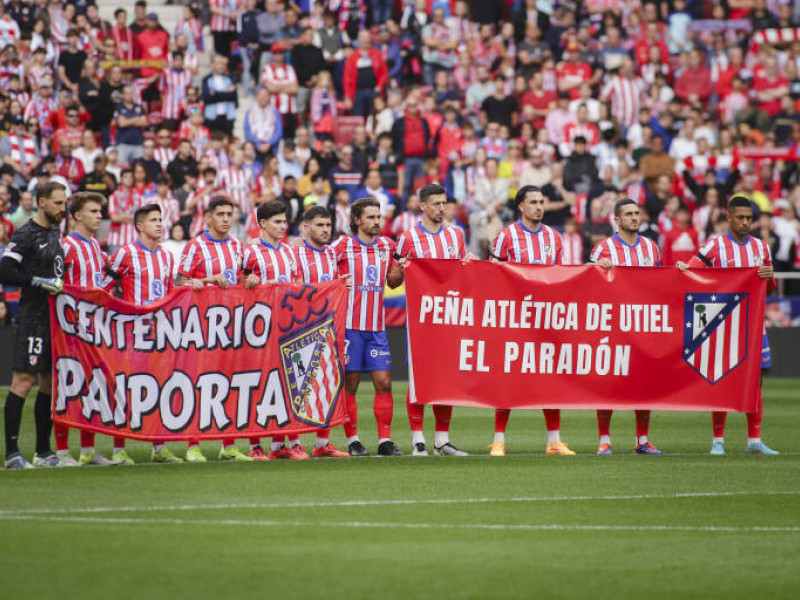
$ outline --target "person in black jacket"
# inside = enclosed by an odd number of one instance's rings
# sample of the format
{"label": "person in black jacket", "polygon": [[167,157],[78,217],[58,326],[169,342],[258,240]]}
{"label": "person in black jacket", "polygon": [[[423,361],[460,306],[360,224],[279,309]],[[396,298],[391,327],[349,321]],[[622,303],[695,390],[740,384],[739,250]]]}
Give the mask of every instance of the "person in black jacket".
{"label": "person in black jacket", "polygon": [[587,142],[584,136],[577,136],[574,141],[574,150],[567,160],[564,171],[564,187],[568,190],[580,194],[587,194],[599,181],[595,157],[587,152]]}
{"label": "person in black jacket", "polygon": [[297,110],[301,123],[306,123],[308,105],[313,87],[316,86],[319,73],[326,68],[326,62],[321,50],[313,44],[314,32],[312,28],[306,27],[302,31],[298,44],[293,47],[291,54],[291,63],[295,70],[298,82],[297,103]]}
{"label": "person in black jacket", "polygon": [[227,73],[228,65],[228,57],[216,54],[212,60],[211,73],[202,80],[202,95],[205,106],[205,124],[210,130],[215,129],[231,135],[235,118],[238,99],[235,83]]}
{"label": "person in black jacket", "polygon": [[259,54],[258,32],[257,17],[260,11],[256,9],[258,0],[247,0],[245,10],[240,17],[240,28],[238,39],[240,43],[239,52],[242,63],[242,82],[245,96],[254,95],[256,90],[256,82],[259,77],[257,58]]}
{"label": "person in black jacket", "polygon": [[706,169],[703,183],[697,182],[692,176],[690,171],[693,169],[693,157],[688,157],[684,160],[685,168],[683,174],[685,183],[697,200],[698,205],[703,205],[707,191],[712,187],[716,189],[720,198],[725,199],[729,197],[737,183],[740,175],[738,168],[738,160],[735,159],[731,166],[728,176],[724,182],[720,183],[717,180],[716,171],[712,165]]}

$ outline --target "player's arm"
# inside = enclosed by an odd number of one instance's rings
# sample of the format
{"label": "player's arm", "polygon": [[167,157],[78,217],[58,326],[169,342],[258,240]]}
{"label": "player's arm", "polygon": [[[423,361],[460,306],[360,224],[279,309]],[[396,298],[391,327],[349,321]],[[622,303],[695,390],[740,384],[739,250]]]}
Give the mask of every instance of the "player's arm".
{"label": "player's arm", "polygon": [[196,245],[190,244],[185,248],[180,260],[180,264],[177,276],[175,279],[175,286],[191,286],[195,291],[199,291],[203,289],[206,280],[195,277],[196,268],[196,264],[198,260],[198,254]]}
{"label": "player's arm", "polygon": [[593,250],[590,256],[590,264],[594,264],[609,270],[614,266],[610,258],[610,254],[606,245],[607,244],[600,242]]}
{"label": "player's arm", "polygon": [[390,262],[387,274],[387,284],[392,289],[399,287],[403,283],[404,277],[404,268],[408,262],[406,258],[399,255],[397,252],[396,246],[390,249]]}
{"label": "player's arm", "polygon": [[244,285],[246,289],[253,289],[260,283],[260,279],[259,275],[255,273],[255,267],[257,266],[257,262],[253,253],[249,247],[244,251],[243,262],[243,268],[242,272],[244,279]]}
{"label": "player's arm", "polygon": [[53,295],[60,293],[63,287],[63,280],[59,278],[45,278],[22,273],[20,269],[23,259],[22,255],[18,252],[19,246],[15,244],[9,244],[2,256],[0,260],[0,284],[9,286],[22,287],[37,287],[42,289]]}
{"label": "player's arm", "polygon": [[507,242],[508,236],[505,231],[501,231],[495,240],[489,253],[491,263],[492,262],[506,262],[509,258],[507,246]]}

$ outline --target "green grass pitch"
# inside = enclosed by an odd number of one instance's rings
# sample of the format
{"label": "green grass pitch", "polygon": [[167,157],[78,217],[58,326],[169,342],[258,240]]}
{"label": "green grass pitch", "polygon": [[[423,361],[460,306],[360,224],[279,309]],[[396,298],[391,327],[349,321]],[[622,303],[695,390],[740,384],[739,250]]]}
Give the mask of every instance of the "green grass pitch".
{"label": "green grass pitch", "polygon": [[[515,411],[510,418],[507,458],[490,458],[485,452],[493,434],[493,411],[455,408],[452,429],[452,442],[475,455],[467,458],[333,459],[246,464],[150,465],[146,443],[128,443],[137,466],[0,473],[0,598],[223,598],[358,599],[481,598],[798,598],[800,581],[800,381],[767,380],[764,440],[784,454],[778,458],[745,455],[746,419],[739,413],[728,418],[727,457],[710,457],[710,415],[703,413],[654,413],[650,439],[666,453],[662,457],[632,456],[634,428],[632,412],[616,412],[612,426],[615,457],[596,457],[596,421],[592,411],[562,413],[562,436],[579,455],[573,458],[544,457],[544,424],[540,411]],[[395,384],[395,440],[405,452],[411,449],[404,404],[405,384]],[[369,386],[359,394],[362,439],[372,453],[376,444]],[[30,458],[34,446],[32,405],[29,401],[23,421],[22,451]],[[425,432],[432,447],[432,414],[427,410]],[[219,444],[204,443],[206,456],[215,457]],[[111,439],[98,436],[100,449],[109,451]],[[343,448],[341,427],[332,440]],[[73,432],[70,444],[77,453],[78,435]],[[171,445],[182,456],[185,445]]]}

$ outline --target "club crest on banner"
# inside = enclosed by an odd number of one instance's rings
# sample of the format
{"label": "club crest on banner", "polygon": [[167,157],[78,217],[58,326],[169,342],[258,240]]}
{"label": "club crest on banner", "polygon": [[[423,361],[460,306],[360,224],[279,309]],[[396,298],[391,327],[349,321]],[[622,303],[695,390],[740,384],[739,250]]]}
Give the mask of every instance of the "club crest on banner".
{"label": "club crest on banner", "polygon": [[343,377],[337,344],[337,338],[333,312],[327,312],[300,328],[282,336],[279,341],[281,363],[291,410],[297,420],[309,425],[320,427],[327,427],[341,392]]}
{"label": "club crest on banner", "polygon": [[749,298],[748,293],[721,293],[703,294],[685,293],[683,360],[712,385],[716,383],[742,363],[747,355],[749,328],[748,318]]}

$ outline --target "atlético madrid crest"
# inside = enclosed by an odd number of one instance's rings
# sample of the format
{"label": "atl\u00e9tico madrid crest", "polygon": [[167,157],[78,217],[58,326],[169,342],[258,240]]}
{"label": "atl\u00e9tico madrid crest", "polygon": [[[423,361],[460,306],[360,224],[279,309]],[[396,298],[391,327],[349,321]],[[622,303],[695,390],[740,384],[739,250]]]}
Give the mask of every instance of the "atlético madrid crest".
{"label": "atl\u00e9tico madrid crest", "polygon": [[291,409],[297,420],[309,425],[319,427],[327,427],[342,388],[343,376],[337,343],[336,331],[333,312],[327,312],[303,326],[281,337],[279,341],[281,361]]}
{"label": "atl\u00e9tico madrid crest", "polygon": [[685,299],[683,358],[697,373],[713,385],[743,362],[747,355],[749,328],[748,318],[749,298],[748,293],[721,293],[705,294],[687,293]]}

